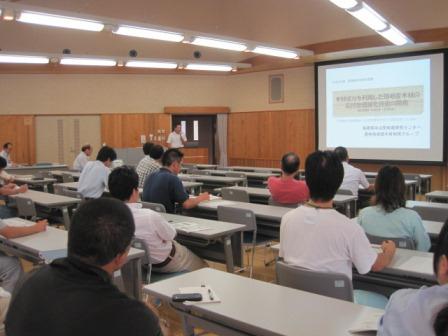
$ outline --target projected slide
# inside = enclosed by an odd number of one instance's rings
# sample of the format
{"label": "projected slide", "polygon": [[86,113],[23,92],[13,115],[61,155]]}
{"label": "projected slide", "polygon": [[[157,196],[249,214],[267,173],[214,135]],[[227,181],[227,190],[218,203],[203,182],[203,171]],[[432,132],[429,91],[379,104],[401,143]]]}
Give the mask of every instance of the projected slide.
{"label": "projected slide", "polygon": [[327,147],[336,147],[343,143],[346,147],[357,148],[430,148],[430,59],[347,67],[327,70]]}

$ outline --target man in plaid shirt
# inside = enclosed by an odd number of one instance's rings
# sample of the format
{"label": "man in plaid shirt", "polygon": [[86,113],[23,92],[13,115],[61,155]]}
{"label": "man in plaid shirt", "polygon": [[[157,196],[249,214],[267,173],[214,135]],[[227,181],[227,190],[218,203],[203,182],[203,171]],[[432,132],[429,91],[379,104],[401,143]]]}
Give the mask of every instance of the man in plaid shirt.
{"label": "man in plaid shirt", "polygon": [[161,166],[160,162],[159,162],[164,152],[163,146],[157,144],[153,144],[148,142],[143,145],[143,150],[145,157],[141,159],[136,168],[137,173],[139,177],[139,188],[143,188],[144,182],[147,176],[159,170]]}

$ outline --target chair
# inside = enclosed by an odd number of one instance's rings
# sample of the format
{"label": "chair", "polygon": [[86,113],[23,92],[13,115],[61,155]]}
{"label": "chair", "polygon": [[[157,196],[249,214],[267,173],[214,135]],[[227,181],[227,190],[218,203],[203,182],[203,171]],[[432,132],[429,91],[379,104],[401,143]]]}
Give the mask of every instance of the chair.
{"label": "chair", "polygon": [[448,217],[448,209],[446,208],[432,206],[428,207],[422,206],[415,206],[411,208],[411,209],[416,211],[420,216],[423,220],[428,220],[432,221],[445,222]]}
{"label": "chair", "polygon": [[282,261],[276,261],[276,276],[278,284],[284,286],[317,294],[326,296],[342,300],[353,302],[354,296],[352,281],[346,274],[339,273],[316,271],[290,265],[289,265]]}
{"label": "chair", "polygon": [[145,254],[141,259],[141,263],[142,267],[146,274],[143,278],[144,278],[144,282],[145,284],[149,284],[151,279],[152,267],[152,265],[150,259],[150,253],[149,249],[144,240],[140,238],[134,237],[132,243],[132,247],[142,250],[146,253]]}
{"label": "chair", "polygon": [[72,175],[68,173],[63,173],[61,174],[62,180],[63,183],[74,182],[74,179]]}
{"label": "chair", "polygon": [[226,172],[225,175],[226,177],[230,177],[243,178],[244,180],[243,182],[243,186],[247,186],[248,185],[247,176],[244,172],[228,171],[230,172]]}
{"label": "chair", "polygon": [[221,195],[224,200],[229,200],[243,202],[249,203],[250,201],[248,193],[246,190],[236,189],[226,187],[221,189]]}
{"label": "chair", "polygon": [[250,246],[252,250],[251,258],[248,262],[250,269],[250,276],[252,279],[253,273],[253,264],[254,260],[255,248],[258,245],[264,245],[265,249],[270,243],[270,239],[268,240],[264,239],[257,235],[257,227],[255,213],[251,210],[244,209],[225,206],[218,206],[217,210],[218,216],[218,220],[223,221],[245,225],[245,228],[241,231],[243,231],[243,246]]}
{"label": "chair", "polygon": [[166,209],[164,205],[163,204],[148,202],[141,202],[143,208],[150,209],[154,211],[162,213],[166,213]]}
{"label": "chair", "polygon": [[337,194],[344,195],[348,195],[352,196],[354,195],[352,191],[347,189],[338,189],[336,193]]}
{"label": "chair", "polygon": [[30,218],[31,220],[35,220],[37,218],[37,214],[36,207],[32,199],[25,197],[19,196],[15,198],[19,217],[23,217],[27,219]]}
{"label": "chair", "polygon": [[53,184],[54,195],[55,194],[60,195],[64,195],[64,189],[66,189],[65,187],[58,184]]}
{"label": "chair", "polygon": [[366,235],[367,237],[372,244],[383,244],[381,243],[387,240],[393,241],[396,245],[397,248],[400,248],[414,250],[416,249],[414,241],[410,238],[406,237],[401,238],[397,237],[392,238],[388,237],[383,237],[367,234]]}
{"label": "chair", "polygon": [[404,173],[403,175],[406,181],[407,180],[411,180],[416,181],[416,192],[419,192],[417,193],[421,194],[421,179],[420,174],[418,174]]}
{"label": "chair", "polygon": [[208,176],[212,174],[208,171],[197,169],[192,169],[187,173],[195,175],[208,175]]}
{"label": "chair", "polygon": [[270,205],[277,206],[293,208],[297,208],[300,204],[301,203],[289,203],[291,204],[277,202],[273,200],[272,196],[270,196],[268,200],[268,204]]}
{"label": "chair", "polygon": [[67,188],[63,188],[62,191],[62,195],[65,196],[69,197],[76,198],[83,200],[84,200],[84,198],[82,194],[77,191],[68,189]]}

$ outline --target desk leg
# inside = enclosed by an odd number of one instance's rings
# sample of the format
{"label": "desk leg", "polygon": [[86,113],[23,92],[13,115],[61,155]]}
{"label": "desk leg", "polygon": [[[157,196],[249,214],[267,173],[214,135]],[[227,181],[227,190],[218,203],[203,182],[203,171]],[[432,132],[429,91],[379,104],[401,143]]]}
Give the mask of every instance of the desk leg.
{"label": "desk leg", "polygon": [[231,237],[229,236],[225,236],[223,240],[224,246],[224,250],[226,261],[227,272],[232,273],[234,272],[233,253],[232,250],[232,246]]}
{"label": "desk leg", "polygon": [[125,291],[130,297],[133,297],[138,300],[141,300],[141,286],[142,282],[141,263],[141,258],[135,258],[128,261],[121,269]]}
{"label": "desk leg", "polygon": [[48,184],[43,184],[43,191],[47,193],[48,193]]}
{"label": "desk leg", "polygon": [[61,208],[63,218],[63,222],[66,230],[68,231],[70,227],[70,218],[67,206]]}
{"label": "desk leg", "polygon": [[351,218],[351,209],[350,202],[346,202],[348,203],[345,203],[344,208],[345,206],[345,212],[347,217],[350,218]]}

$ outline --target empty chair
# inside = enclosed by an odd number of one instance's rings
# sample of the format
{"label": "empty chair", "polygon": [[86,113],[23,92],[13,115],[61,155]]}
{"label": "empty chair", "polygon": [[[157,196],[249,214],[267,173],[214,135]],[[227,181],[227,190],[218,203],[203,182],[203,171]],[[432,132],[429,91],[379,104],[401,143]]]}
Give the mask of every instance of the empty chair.
{"label": "empty chair", "polygon": [[369,240],[372,244],[383,244],[381,243],[387,240],[393,241],[396,245],[397,248],[400,248],[414,250],[416,249],[414,241],[410,238],[405,237],[401,238],[396,237],[390,238],[392,237],[381,237],[368,234],[366,234]]}
{"label": "empty chair", "polygon": [[415,206],[411,208],[411,209],[416,211],[420,216],[423,220],[436,221],[441,222],[445,222],[448,217],[448,208],[437,207],[433,206],[428,207],[422,206]]}
{"label": "empty chair", "polygon": [[66,189],[66,188],[58,184],[54,184],[53,186],[54,194],[60,195],[64,195],[64,189]]}
{"label": "empty chair", "polygon": [[166,210],[164,205],[163,204],[148,202],[141,202],[143,208],[150,209],[154,211],[162,213],[166,213]]}
{"label": "empty chair", "polygon": [[145,284],[149,284],[151,279],[152,265],[150,259],[150,253],[149,249],[144,240],[140,238],[134,237],[132,243],[132,247],[145,251],[145,255],[141,258],[141,262],[142,268],[144,272],[144,282]]}
{"label": "empty chair", "polygon": [[74,178],[73,178],[72,174],[66,173],[62,173],[61,175],[63,183],[74,182]]}
{"label": "empty chair", "polygon": [[343,195],[348,195],[352,196],[353,194],[354,193],[350,190],[346,189],[338,189],[336,193],[336,194]]}
{"label": "empty chair", "polygon": [[23,217],[27,219],[35,220],[37,216],[37,213],[36,208],[34,203],[31,199],[26,197],[19,196],[15,198],[15,199],[18,211],[18,213],[19,217]]}
{"label": "empty chair", "polygon": [[268,204],[270,205],[277,206],[293,208],[297,208],[300,204],[301,203],[289,203],[291,204],[284,203],[280,203],[273,200],[272,196],[270,196],[268,200]]}
{"label": "empty chair", "polygon": [[316,271],[311,270],[295,266],[289,265],[282,261],[277,261],[276,266],[276,276],[278,284],[284,286],[317,294],[326,296],[342,300],[353,302],[354,296],[352,281],[347,275],[340,273]]}
{"label": "empty chair", "polygon": [[222,188],[221,191],[221,195],[224,200],[229,200],[243,202],[249,203],[250,201],[248,193],[246,190],[229,188]]}
{"label": "empty chair", "polygon": [[232,177],[243,178],[244,180],[243,182],[243,186],[247,186],[248,185],[247,176],[244,172],[230,171],[228,172],[226,172],[225,175],[227,177]]}

